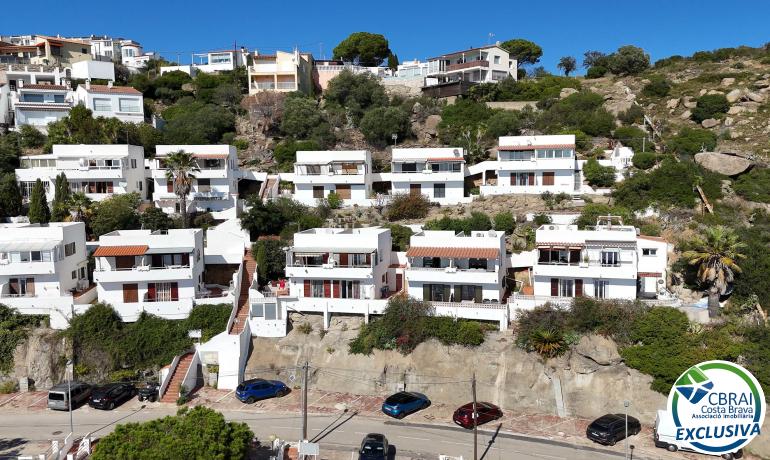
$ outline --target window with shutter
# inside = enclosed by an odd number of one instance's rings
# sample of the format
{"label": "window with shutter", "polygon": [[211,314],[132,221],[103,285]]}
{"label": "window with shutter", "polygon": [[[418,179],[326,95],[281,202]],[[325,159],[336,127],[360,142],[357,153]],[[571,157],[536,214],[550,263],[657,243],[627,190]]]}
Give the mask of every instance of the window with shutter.
{"label": "window with shutter", "polygon": [[326,298],[330,298],[331,296],[331,281],[329,280],[324,280],[323,283],[323,297]]}
{"label": "window with shutter", "polygon": [[311,295],[311,281],[306,279],[305,281],[304,279],[304,284],[303,288],[304,293],[304,297],[310,297]]}
{"label": "window with shutter", "polygon": [[171,285],[171,300],[174,301],[180,300],[179,299],[178,286],[177,282],[170,283]]}
{"label": "window with shutter", "polygon": [[171,180],[167,180],[167,192],[169,193],[173,193],[173,183]]}
{"label": "window with shutter", "polygon": [[555,176],[555,172],[543,172],[542,175],[542,185],[545,186],[553,186],[555,182],[554,180]]}
{"label": "window with shutter", "polygon": [[575,297],[582,297],[583,295],[583,280],[581,279],[575,279],[574,282]]}
{"label": "window with shutter", "polygon": [[557,278],[551,278],[551,290],[550,288],[551,293],[550,295],[555,297],[558,296],[559,292],[559,279]]}

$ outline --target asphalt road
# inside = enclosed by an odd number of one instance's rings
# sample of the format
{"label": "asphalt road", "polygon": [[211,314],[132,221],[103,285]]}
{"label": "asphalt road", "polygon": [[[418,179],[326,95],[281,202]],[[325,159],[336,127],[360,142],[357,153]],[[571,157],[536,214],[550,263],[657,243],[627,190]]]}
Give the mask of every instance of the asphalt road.
{"label": "asphalt road", "polygon": [[[352,413],[330,415],[310,415],[308,421],[309,437],[321,443],[322,452],[334,453],[333,458],[352,458],[351,453],[355,450],[366,433],[376,432],[385,434],[395,448],[397,458],[437,459],[439,454],[461,456],[466,459],[473,458],[472,431],[446,425],[438,426],[419,423],[410,423],[409,419],[388,421],[362,417]],[[544,459],[597,460],[620,459],[622,455],[602,450],[570,445],[556,441],[531,439],[506,433],[495,433],[496,425],[488,424],[479,433],[479,458],[490,460]],[[23,453],[32,454],[39,443],[54,438],[62,438],[69,430],[69,413],[44,410],[25,412],[0,412],[0,456]],[[82,435],[99,429],[96,435],[103,436],[112,430],[115,422],[144,421],[175,413],[174,407],[155,407],[137,411],[123,410],[99,411],[84,406],[73,413],[76,435]],[[244,411],[222,411],[227,419],[246,422],[261,440],[275,435],[283,439],[298,439],[301,434],[301,417],[294,414],[269,414]]]}

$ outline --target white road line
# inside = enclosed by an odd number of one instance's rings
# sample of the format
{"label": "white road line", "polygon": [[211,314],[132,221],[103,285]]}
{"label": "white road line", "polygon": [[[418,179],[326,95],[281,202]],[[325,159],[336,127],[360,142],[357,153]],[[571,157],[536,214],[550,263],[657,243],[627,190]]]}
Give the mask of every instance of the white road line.
{"label": "white road line", "polygon": [[399,438],[409,439],[421,441],[430,441],[430,440],[426,438],[413,437],[407,436],[403,436],[402,435],[398,436]]}

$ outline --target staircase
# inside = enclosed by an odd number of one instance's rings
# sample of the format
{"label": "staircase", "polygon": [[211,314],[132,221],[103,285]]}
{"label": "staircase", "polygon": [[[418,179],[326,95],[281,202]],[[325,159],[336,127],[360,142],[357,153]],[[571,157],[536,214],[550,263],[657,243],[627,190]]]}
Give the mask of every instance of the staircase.
{"label": "staircase", "polygon": [[270,198],[271,191],[275,186],[277,179],[275,178],[268,178],[262,189],[260,196],[260,199],[264,201]]}
{"label": "staircase", "polygon": [[[180,386],[183,382],[194,356],[193,353],[187,353],[180,358],[178,363],[171,376],[170,381],[161,399],[161,402],[170,403],[175,403],[179,396],[180,396],[179,391]],[[187,388],[188,392],[193,390],[193,388]]]}
{"label": "staircase", "polygon": [[238,307],[234,321],[229,332],[233,335],[237,335],[242,332],[249,317],[249,290],[256,271],[256,262],[253,257],[250,250],[246,249],[242,263],[244,268],[242,274],[241,285],[238,300]]}

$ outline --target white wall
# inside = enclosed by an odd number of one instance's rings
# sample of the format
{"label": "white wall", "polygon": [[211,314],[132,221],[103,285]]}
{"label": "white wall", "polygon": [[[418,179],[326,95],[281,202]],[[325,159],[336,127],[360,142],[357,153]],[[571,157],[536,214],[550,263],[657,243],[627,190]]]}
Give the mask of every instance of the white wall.
{"label": "white wall", "polygon": [[[116,118],[124,122],[140,123],[144,122],[144,115],[143,96],[140,94],[127,94],[111,92],[109,93],[99,93],[86,91],[84,86],[80,84],[75,93],[75,97],[76,101],[93,111],[93,116],[96,117],[100,116],[110,118]],[[120,106],[121,100],[131,101],[138,107],[138,111],[133,112],[121,111]],[[110,110],[96,110],[94,103],[95,99],[108,100],[111,108]]]}
{"label": "white wall", "polygon": [[100,61],[91,60],[72,63],[71,68],[72,69],[71,74],[72,78],[81,79],[100,79],[112,81],[115,81],[114,63],[110,61]]}

